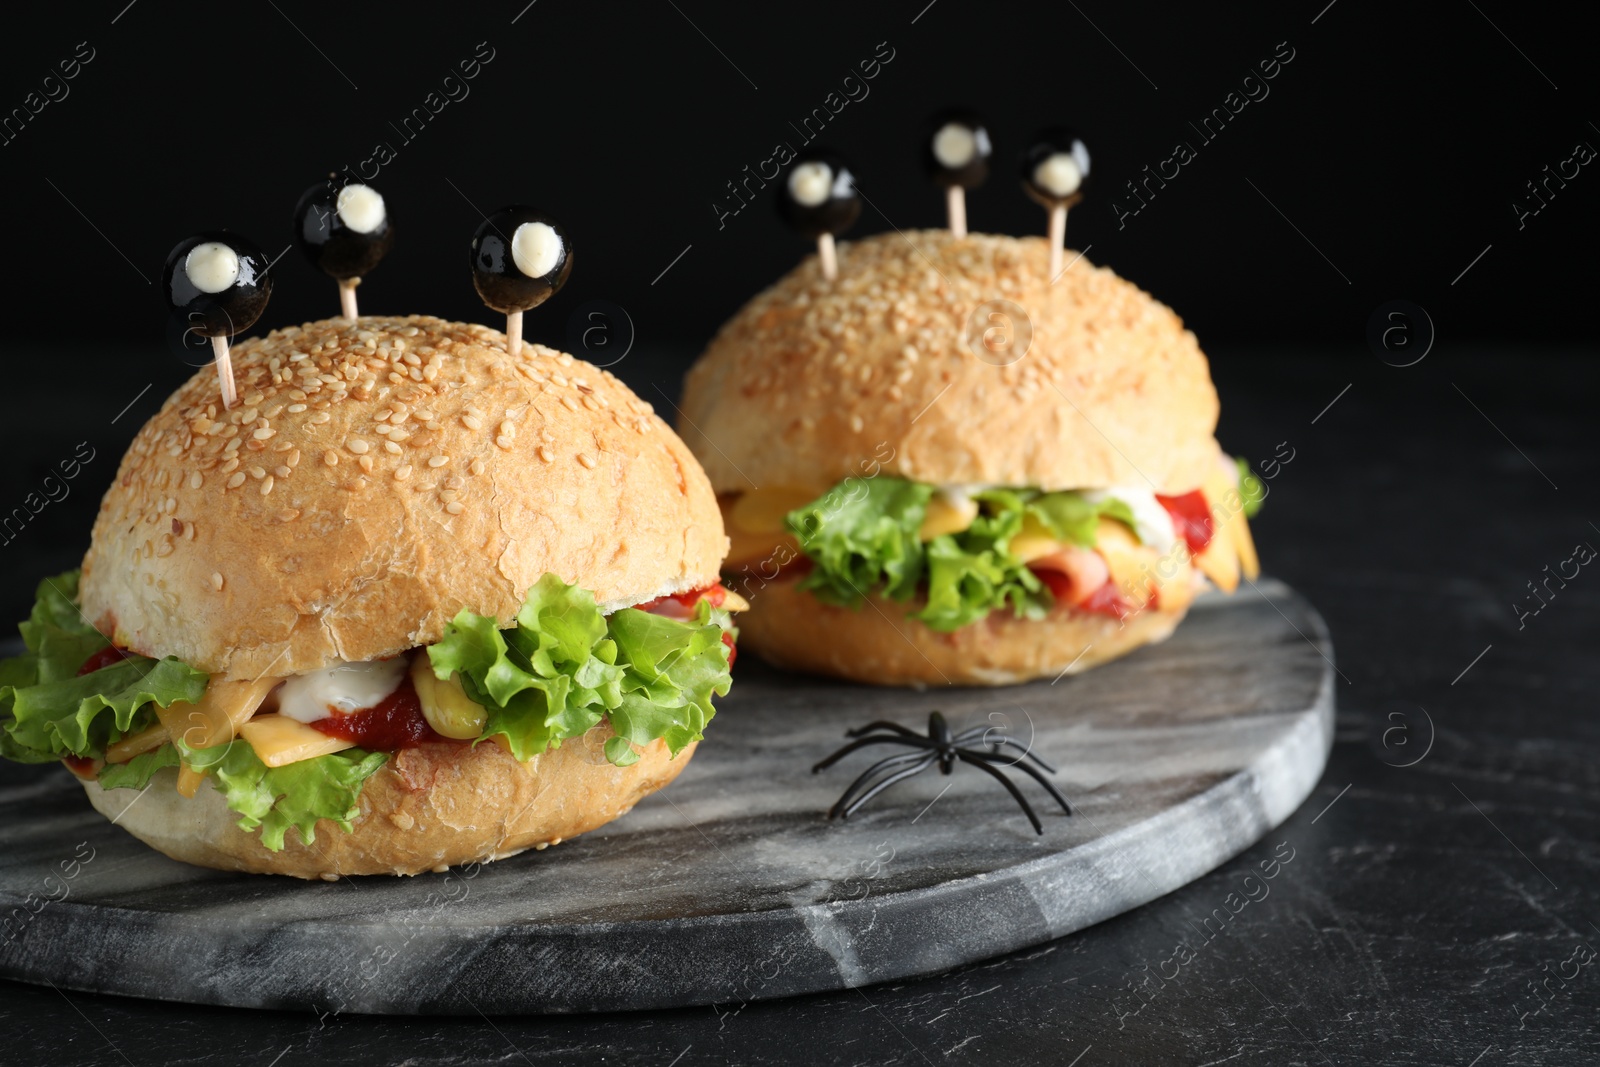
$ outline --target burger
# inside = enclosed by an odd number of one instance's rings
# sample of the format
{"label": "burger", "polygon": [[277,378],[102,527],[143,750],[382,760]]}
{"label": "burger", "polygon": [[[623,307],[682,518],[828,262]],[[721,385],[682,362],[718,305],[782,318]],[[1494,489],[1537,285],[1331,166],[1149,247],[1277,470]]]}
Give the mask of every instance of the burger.
{"label": "burger", "polygon": [[746,305],[724,326],[686,377],[679,430],[708,473],[732,541],[723,581],[751,603],[741,622],[742,647],[779,666],[885,685],[1005,684],[1081,671],[1171,635],[1202,586],[1230,591],[1259,570],[1247,522],[1265,491],[1213,438],[1220,409],[1204,355],[1177,315],[1125,280],[1079,256],[1052,283],[1046,240],[936,231],[886,234],[839,246],[836,278],[826,278],[814,256]]}
{"label": "burger", "polygon": [[543,848],[615,819],[683,771],[731,678],[734,597],[717,583],[726,542],[714,494],[700,467],[674,432],[615,377],[569,355],[529,343],[513,356],[502,333],[424,316],[318,321],[240,343],[231,350],[239,403],[224,409],[214,371],[206,367],[176,391],[135,437],[102,504],[81,570],[45,580],[22,631],[28,652],[0,666],[0,752],[17,761],[66,763],[100,812],[169,857],[209,867],[322,879],[355,874],[411,874]]}

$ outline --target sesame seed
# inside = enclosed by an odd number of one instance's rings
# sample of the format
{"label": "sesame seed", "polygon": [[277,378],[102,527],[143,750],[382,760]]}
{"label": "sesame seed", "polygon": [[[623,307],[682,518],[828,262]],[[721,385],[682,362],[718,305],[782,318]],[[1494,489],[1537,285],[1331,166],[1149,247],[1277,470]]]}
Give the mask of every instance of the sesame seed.
{"label": "sesame seed", "polygon": [[245,480],[245,474],[242,472],[236,472],[228,480],[226,484],[227,488],[236,488],[243,484]]}
{"label": "sesame seed", "polygon": [[290,452],[286,460],[287,465],[292,468],[299,464],[301,457],[301,451],[297,448],[293,448]]}
{"label": "sesame seed", "polygon": [[465,479],[459,475],[452,475],[445,483],[447,489],[453,490],[462,488],[465,483]]}
{"label": "sesame seed", "polygon": [[276,512],[276,518],[281,522],[291,522],[298,518],[301,513],[299,509],[286,508]]}
{"label": "sesame seed", "polygon": [[393,430],[389,436],[389,443],[392,444],[408,440],[411,435],[409,432],[402,430]]}
{"label": "sesame seed", "polygon": [[338,461],[338,455],[333,449],[329,449],[324,452],[322,459],[325,465],[332,467],[337,465]]}
{"label": "sesame seed", "polygon": [[562,405],[572,411],[578,411],[578,405],[570,395],[563,395],[561,398]]}
{"label": "sesame seed", "polygon": [[384,450],[392,454],[398,454],[402,451],[399,446],[391,440],[384,442]]}
{"label": "sesame seed", "polygon": [[473,475],[482,475],[486,467],[485,461],[480,457],[474,459],[470,465],[469,469]]}
{"label": "sesame seed", "polygon": [[394,475],[395,479],[402,481],[407,479],[411,475],[413,467],[409,464],[405,464],[395,470]]}
{"label": "sesame seed", "polygon": [[351,452],[360,455],[367,453],[370,446],[364,439],[353,439],[347,442],[347,446]]}
{"label": "sesame seed", "polygon": [[588,455],[580,453],[578,457],[579,462],[587,469],[594,469],[597,465],[597,461]]}
{"label": "sesame seed", "polygon": [[465,509],[463,504],[458,501],[452,501],[446,504],[445,509],[449,514],[458,515],[462,513]]}
{"label": "sesame seed", "polygon": [[184,525],[183,521],[175,518],[171,521],[172,534],[179,535],[183,534]]}
{"label": "sesame seed", "polygon": [[263,495],[269,495],[275,483],[275,479],[272,475],[268,475],[262,482],[260,493]]}
{"label": "sesame seed", "polygon": [[364,472],[369,473],[373,470],[373,460],[371,456],[361,456],[358,461],[359,465]]}
{"label": "sesame seed", "polygon": [[484,417],[484,413],[479,409],[470,405],[464,409],[467,416],[480,420]]}
{"label": "sesame seed", "polygon": [[211,583],[214,589],[218,591],[222,590],[224,586],[224,581],[223,577],[220,573],[214,572],[211,576]]}
{"label": "sesame seed", "polygon": [[463,415],[461,420],[466,427],[473,430],[478,430],[482,428],[482,420],[472,415]]}
{"label": "sesame seed", "polygon": [[281,465],[274,469],[274,476],[281,478],[288,478],[292,472],[291,468],[286,465]]}
{"label": "sesame seed", "polygon": [[290,413],[300,413],[307,410],[307,405],[303,403],[295,403],[288,406],[286,410]]}
{"label": "sesame seed", "polygon": [[441,454],[431,457],[428,461],[429,467],[436,468],[445,465],[448,461],[448,456]]}
{"label": "sesame seed", "polygon": [[170,514],[174,512],[177,504],[176,499],[169,497],[164,501],[163,509],[166,514]]}
{"label": "sesame seed", "polygon": [[515,440],[511,437],[503,434],[496,437],[496,444],[501,448],[505,450],[511,450]]}
{"label": "sesame seed", "polygon": [[280,403],[268,408],[263,414],[266,419],[271,419],[276,417],[283,409],[284,405]]}
{"label": "sesame seed", "polygon": [[263,467],[255,466],[248,468],[248,472],[251,477],[259,480],[265,477],[266,473]]}
{"label": "sesame seed", "polygon": [[252,435],[254,439],[263,441],[269,439],[276,434],[276,430],[265,427],[254,429]]}

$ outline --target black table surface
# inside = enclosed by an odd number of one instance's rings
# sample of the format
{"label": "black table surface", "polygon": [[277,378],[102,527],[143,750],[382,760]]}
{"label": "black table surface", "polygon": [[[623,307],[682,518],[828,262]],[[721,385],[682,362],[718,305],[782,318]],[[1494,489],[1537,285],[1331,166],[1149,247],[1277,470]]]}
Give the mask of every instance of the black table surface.
{"label": "black table surface", "polygon": [[[553,1063],[1081,1064],[1593,1064],[1600,1055],[1600,878],[1600,728],[1592,709],[1600,679],[1600,578],[1579,562],[1599,543],[1594,412],[1600,368],[1591,352],[1451,351],[1443,343],[1418,365],[1395,369],[1358,347],[1339,352],[1213,353],[1225,407],[1220,436],[1229,450],[1272,465],[1268,506],[1255,525],[1265,565],[1311,598],[1331,624],[1340,672],[1338,734],[1327,773],[1304,807],[1260,844],[1198,881],[1134,912],[1051,944],[930,979],[807,998],[600,1017],[380,1018],[213,1009],[0,983],[0,1063],[247,1065]],[[4,603],[15,608],[37,575],[82,553],[84,531],[41,526],[5,547]],[[102,425],[97,493],[134,424],[155,409],[152,395],[113,428],[107,422],[134,392],[112,382],[87,394],[82,425]],[[672,360],[620,368],[641,394],[674,381]],[[1293,850],[1265,899],[1247,900],[1246,874]],[[38,405],[40,454],[80,435]],[[59,771],[6,767],[0,783]]]}

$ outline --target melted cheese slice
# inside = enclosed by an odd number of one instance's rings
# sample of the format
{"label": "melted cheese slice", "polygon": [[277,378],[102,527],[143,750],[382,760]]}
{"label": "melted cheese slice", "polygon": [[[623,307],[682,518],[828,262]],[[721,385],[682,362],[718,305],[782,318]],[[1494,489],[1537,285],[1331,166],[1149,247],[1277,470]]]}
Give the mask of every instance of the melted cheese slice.
{"label": "melted cheese slice", "polygon": [[818,491],[789,486],[778,486],[755,490],[721,502],[725,527],[731,543],[724,569],[733,570],[744,565],[774,560],[775,565],[799,557],[799,544],[787,531],[784,522],[787,513],[812,501],[822,495]]}
{"label": "melted cheese slice", "polygon": [[156,712],[158,719],[171,737],[182,739],[190,748],[207,748],[233,740],[241,726],[250,719],[282,679],[275,677],[246,681],[211,681],[198,703],[177,702],[166,708],[157,707]]}
{"label": "melted cheese slice", "polygon": [[269,714],[254,718],[240,727],[240,733],[267,767],[278,767],[355,747],[354,742],[326,735],[310,726],[279,714]]}

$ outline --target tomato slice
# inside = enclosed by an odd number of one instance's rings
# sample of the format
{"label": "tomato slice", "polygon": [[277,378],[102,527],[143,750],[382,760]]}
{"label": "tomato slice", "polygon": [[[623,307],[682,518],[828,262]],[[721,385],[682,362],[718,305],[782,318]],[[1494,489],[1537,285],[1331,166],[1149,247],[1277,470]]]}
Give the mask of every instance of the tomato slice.
{"label": "tomato slice", "polygon": [[721,636],[721,640],[728,650],[728,665],[730,669],[734,666],[737,658],[737,650],[735,641],[731,632],[725,630]]}
{"label": "tomato slice", "polygon": [[635,609],[678,619],[692,618],[696,607],[701,600],[707,600],[714,608],[722,606],[726,599],[727,591],[720,581],[709,586],[677,594],[673,594],[635,605]]}
{"label": "tomato slice", "polygon": [[1214,524],[1206,499],[1198,489],[1178,496],[1164,496],[1156,493],[1156,500],[1165,508],[1172,520],[1177,533],[1184,539],[1193,555],[1198,555],[1203,552],[1214,536]]}

